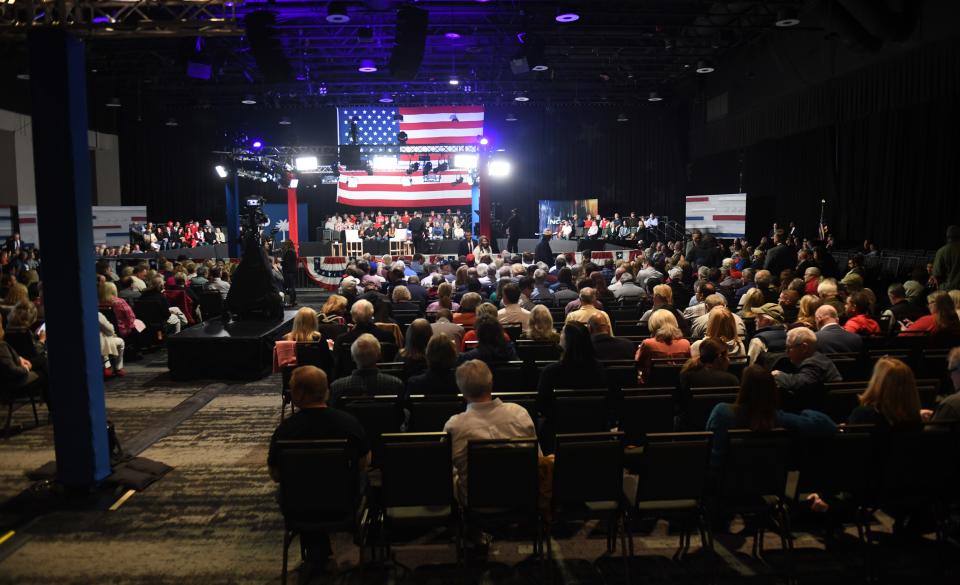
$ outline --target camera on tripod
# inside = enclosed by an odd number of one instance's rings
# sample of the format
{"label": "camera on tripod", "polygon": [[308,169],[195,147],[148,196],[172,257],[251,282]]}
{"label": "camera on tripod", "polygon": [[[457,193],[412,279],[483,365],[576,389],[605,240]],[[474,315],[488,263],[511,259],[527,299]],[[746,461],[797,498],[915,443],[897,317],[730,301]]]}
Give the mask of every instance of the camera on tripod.
{"label": "camera on tripod", "polygon": [[248,197],[245,201],[240,213],[240,224],[241,240],[249,236],[253,236],[259,239],[262,237],[262,228],[270,223],[270,219],[263,210],[263,206],[266,200],[262,197]]}

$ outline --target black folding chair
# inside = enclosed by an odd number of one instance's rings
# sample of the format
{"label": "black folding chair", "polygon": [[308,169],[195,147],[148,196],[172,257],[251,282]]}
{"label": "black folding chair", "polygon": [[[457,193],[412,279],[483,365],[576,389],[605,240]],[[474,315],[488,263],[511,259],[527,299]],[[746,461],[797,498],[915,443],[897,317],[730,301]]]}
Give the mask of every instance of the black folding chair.
{"label": "black folding chair", "polygon": [[625,434],[625,440],[628,445],[640,445],[644,443],[648,434],[653,433],[667,433],[675,431],[675,415],[676,411],[672,388],[644,388],[624,390],[620,410],[620,428]]}
{"label": "black folding chair", "polygon": [[397,396],[384,395],[382,396],[347,396],[341,397],[339,407],[353,415],[360,422],[370,442],[374,465],[378,465],[382,462],[383,456],[381,434],[400,433],[403,420],[403,412],[399,404]]}
{"label": "black folding chair", "polygon": [[555,390],[553,398],[553,428],[556,434],[567,433],[595,433],[609,430],[610,426],[608,419],[608,391],[605,387],[598,389],[568,390]]}
{"label": "black folding chair", "polygon": [[433,396],[411,395],[408,404],[410,412],[406,430],[410,432],[437,432],[442,431],[447,421],[454,415],[463,412],[465,408],[465,403],[460,397],[450,396]]}

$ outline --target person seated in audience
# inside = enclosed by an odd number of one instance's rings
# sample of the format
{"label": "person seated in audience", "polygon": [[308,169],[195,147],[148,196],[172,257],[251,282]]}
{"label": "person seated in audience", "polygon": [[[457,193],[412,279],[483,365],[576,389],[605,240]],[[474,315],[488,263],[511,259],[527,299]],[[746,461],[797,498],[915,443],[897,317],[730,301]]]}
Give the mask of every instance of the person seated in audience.
{"label": "person seated in audience", "polygon": [[48,405],[48,410],[52,410],[47,393],[47,378],[44,372],[38,370],[31,361],[23,357],[10,345],[5,341],[5,330],[0,319],[0,397],[7,398],[15,398],[21,396],[27,396],[32,393],[37,392],[41,394],[43,402]]}
{"label": "person seated in audience", "polygon": [[458,358],[458,351],[453,339],[442,333],[434,333],[430,338],[424,355],[426,367],[421,373],[409,376],[406,383],[406,396],[415,395],[446,395],[455,396],[457,392],[457,385],[454,371]]}
{"label": "person seated in audience", "polygon": [[838,289],[836,280],[831,278],[825,278],[819,284],[817,290],[817,295],[821,298],[823,305],[828,305],[833,307],[841,321],[846,318],[845,310],[845,306],[843,302],[838,296]]}
{"label": "person seated in audience", "polygon": [[[478,315],[474,330],[466,335],[464,341],[469,341],[470,333],[475,333],[477,343],[476,347],[465,352],[460,357],[460,363],[476,359],[492,364],[514,360],[518,359],[514,345],[499,322],[496,314],[489,314],[489,310],[485,310],[485,314]],[[489,303],[485,303],[482,307],[486,307]],[[493,310],[496,308],[490,305]]]}
{"label": "person seated in audience", "polygon": [[135,330],[135,324],[136,316],[128,303],[124,300],[118,297],[116,287],[113,283],[107,282],[99,285],[98,289],[99,303],[101,308],[107,308],[112,311],[117,325],[117,334],[124,339],[128,338]]}
{"label": "person seated in audience", "polygon": [[[706,309],[705,314],[693,320],[691,324],[690,333],[691,337],[698,338],[702,337],[705,333],[711,312],[716,308],[721,307],[726,307],[726,299],[722,294],[717,293],[709,295],[704,301]],[[738,334],[742,339],[746,334],[745,323],[741,317],[735,313],[731,313],[736,325]]]}
{"label": "person seated in audience", "polygon": [[460,312],[460,305],[457,303],[452,301],[452,297],[454,292],[454,285],[447,283],[443,283],[438,286],[437,292],[438,296],[438,300],[428,305],[426,309],[427,313],[435,312],[441,308],[445,308],[454,313]]}
{"label": "person seated in audience", "polygon": [[448,338],[453,340],[458,348],[465,334],[463,326],[453,322],[453,314],[447,309],[439,309],[436,313],[436,320],[431,325],[433,335],[441,334],[445,334]]}
{"label": "person seated in audience", "polygon": [[47,370],[46,349],[45,344],[46,334],[44,329],[39,334],[34,330],[37,323],[38,309],[34,303],[22,301],[13,307],[7,317],[6,340],[17,352],[20,356],[28,360],[33,366],[33,370],[44,374]]}
{"label": "person seated in audience", "polygon": [[483,361],[474,359],[461,364],[456,371],[457,386],[467,403],[466,410],[451,417],[442,430],[450,436],[454,471],[455,493],[461,505],[467,503],[467,447],[469,442],[475,440],[518,438],[536,438],[536,428],[528,412],[523,406],[513,403],[507,403],[492,397],[493,377],[490,368]]}
{"label": "person seated in audience", "polygon": [[[275,482],[282,481],[279,441],[346,439],[350,454],[362,474],[371,462],[370,445],[363,427],[353,415],[345,411],[328,407],[330,392],[325,371],[313,366],[301,366],[294,370],[290,379],[290,393],[296,412],[281,422],[272,435],[267,457],[267,462],[270,478]],[[306,557],[305,567],[301,568],[301,573],[308,577],[311,570],[324,568],[332,554],[329,537],[323,530],[311,530],[299,534]],[[357,500],[362,496],[366,482],[362,481],[357,487]],[[324,486],[312,486],[322,492]]]}
{"label": "person seated in audience", "polygon": [[428,293],[427,289],[422,286],[418,276],[408,276],[406,286],[413,302],[417,304],[418,307],[423,308],[426,304]]}
{"label": "person seated in audience", "polygon": [[102,313],[98,312],[98,318],[100,338],[101,353],[104,369],[104,378],[112,378],[114,375],[122,377],[126,374],[124,367],[124,363],[123,356],[125,348],[125,342],[121,337],[117,335],[113,326]]}
{"label": "person seated in audience", "polygon": [[521,338],[537,341],[553,343],[559,343],[560,335],[555,329],[552,315],[549,309],[542,305],[535,305],[532,311],[530,311],[530,316],[527,329],[522,333]]}
{"label": "person seated in audience", "polygon": [[802,296],[798,304],[799,308],[797,315],[797,319],[792,323],[788,325],[788,329],[798,327],[806,327],[813,330],[817,329],[815,314],[822,304],[820,298],[812,294]]}
{"label": "person seated in audience", "polygon": [[706,314],[709,309],[705,301],[706,298],[716,293],[716,286],[711,282],[707,281],[701,283],[695,294],[691,299],[692,305],[686,308],[683,312],[683,317],[691,322],[697,318]]}
{"label": "person seated in audience", "polygon": [[[634,359],[635,353],[635,343],[625,339],[613,337],[605,321],[599,313],[592,316],[587,324],[590,332],[595,353],[601,360],[627,360]],[[545,311],[548,316],[550,311]]]}
{"label": "person seated in audience", "polygon": [[398,353],[399,360],[403,362],[403,368],[401,374],[402,379],[407,380],[412,376],[422,373],[426,368],[426,360],[425,355],[426,349],[433,332],[430,322],[423,318],[418,318],[411,323],[406,332],[405,345]]}
{"label": "person seated in audience", "polygon": [[322,335],[318,330],[318,321],[317,314],[311,307],[302,307],[295,313],[291,332],[284,335],[283,339],[287,341],[304,342],[316,342],[322,340]]}
{"label": "person seated in audience", "polygon": [[350,353],[356,368],[350,375],[335,380],[331,386],[331,405],[337,406],[341,398],[347,396],[354,396],[401,395],[404,389],[404,384],[399,378],[382,372],[376,367],[382,356],[380,341],[368,332],[358,336],[352,343],[350,347]]}
{"label": "person seated in audience", "polygon": [[652,308],[643,313],[639,320],[640,325],[648,324],[651,317],[655,311],[662,309],[673,313],[680,329],[688,334],[689,332],[689,324],[683,316],[681,312],[674,307],[673,302],[673,288],[667,284],[660,284],[653,287],[652,295],[653,303]]}
{"label": "person seated in audience", "polygon": [[783,311],[783,320],[785,324],[793,323],[797,319],[799,312],[798,304],[800,297],[800,293],[795,290],[787,288],[779,293],[778,303]]}
{"label": "person seated in audience", "polygon": [[900,328],[900,324],[915,321],[921,317],[923,313],[922,309],[907,299],[907,295],[903,285],[899,283],[892,283],[887,290],[887,294],[890,305],[882,314],[890,316],[891,322],[891,329],[895,330]]}
{"label": "person seated in audience", "polygon": [[210,269],[210,279],[205,288],[218,291],[225,300],[230,289],[230,283],[222,279],[223,271],[221,267],[217,266]]}
{"label": "person seated in audience", "polygon": [[331,323],[344,324],[347,312],[347,300],[345,296],[334,294],[328,297],[321,309],[318,315],[318,322]]}
{"label": "person seated in audience", "polygon": [[805,269],[803,273],[804,285],[804,293],[808,295],[816,295],[820,283],[822,279],[821,272],[819,268],[815,266],[810,266]]}
{"label": "person seated in audience", "polygon": [[652,360],[669,358],[682,359],[690,356],[690,344],[688,340],[684,339],[674,312],[662,308],[655,311],[649,320],[650,337],[643,340],[636,352],[635,357],[640,382],[644,384],[649,375]]}
{"label": "person seated in audience", "polygon": [[466,328],[474,325],[477,315],[477,310],[483,301],[483,297],[477,292],[467,292],[461,299],[458,311],[453,311],[453,322]]}
{"label": "person seated in audience", "polygon": [[844,353],[859,352],[863,345],[862,337],[846,330],[839,324],[839,319],[836,309],[831,305],[822,305],[815,311],[817,347],[825,353]]}
{"label": "person seated in audience", "polygon": [[565,307],[568,303],[578,298],[578,292],[573,280],[573,272],[569,267],[565,267],[557,273],[557,282],[550,287],[554,294],[554,298],[556,305]]}
{"label": "person seated in audience", "polygon": [[946,291],[936,291],[928,296],[928,307],[930,311],[930,315],[925,315],[907,325],[899,335],[906,336],[921,334],[927,334],[937,338],[937,342],[960,342],[960,319],[957,315],[956,307],[953,300]]}
{"label": "person seated in audience", "polygon": [[521,294],[519,286],[510,282],[503,287],[503,308],[498,311],[498,319],[502,325],[520,325],[523,330],[527,330],[529,326],[530,312],[520,307],[519,302]]}
{"label": "person seated in audience", "polygon": [[856,292],[848,296],[845,306],[845,311],[848,316],[847,320],[843,327],[846,331],[862,335],[880,335],[880,325],[869,315],[870,307],[869,299],[864,292]]}
{"label": "person seated in audience", "polygon": [[2,301],[0,301],[0,307],[8,311],[20,302],[25,301],[29,301],[29,295],[27,287],[22,284],[13,281]]}
{"label": "person seated in audience", "polygon": [[583,390],[588,389],[605,389],[610,397],[612,388],[608,387],[606,371],[597,358],[588,329],[584,324],[574,321],[565,324],[561,335],[560,344],[563,349],[560,360],[544,367],[540,373],[537,390],[537,410],[545,420],[541,427],[541,436],[548,444],[552,444],[553,429],[552,425],[554,392],[559,389]]}
{"label": "person seated in audience", "polygon": [[754,309],[767,303],[762,291],[758,288],[751,288],[741,298],[741,303],[739,313],[742,318],[751,318],[755,317]]}
{"label": "person seated in audience", "polygon": [[709,338],[703,340],[699,347],[700,351],[696,357],[692,357],[686,361],[680,373],[679,387],[681,391],[681,395],[685,397],[690,394],[690,389],[700,387],[720,387],[737,385],[739,381],[736,376],[728,372],[729,364],[729,351],[727,345],[718,339]]}
{"label": "person seated in audience", "polygon": [[554,299],[554,293],[547,284],[547,272],[541,268],[539,268],[534,273],[534,287],[529,298],[552,304]]}
{"label": "person seated in audience", "polygon": [[644,289],[637,285],[634,281],[633,275],[629,272],[625,272],[619,276],[618,282],[620,286],[613,292],[614,298],[621,301],[626,300],[637,302],[646,297]]}
{"label": "person seated in audience", "polygon": [[610,306],[616,304],[617,300],[614,294],[608,287],[608,281],[600,270],[592,272],[589,276],[590,285],[595,291],[595,295],[601,307],[605,305]]}
{"label": "person seated in audience", "polygon": [[879,359],[874,367],[872,375],[865,391],[859,398],[860,405],[852,411],[847,422],[851,424],[872,424],[879,430],[914,431],[922,429],[921,406],[914,373],[908,365],[898,359],[885,356]]}
{"label": "person seated in audience", "polygon": [[841,381],[842,377],[833,362],[818,350],[816,335],[810,329],[798,328],[787,332],[786,355],[795,371],[790,373],[777,369],[772,372],[780,389],[784,393],[791,410],[798,411],[807,408],[822,410],[826,396],[825,383]]}
{"label": "person seated in audience", "polygon": [[[746,350],[738,330],[737,323],[732,313],[725,306],[716,306],[709,314],[704,339],[712,338],[721,340],[727,345],[730,357],[735,358],[746,358]],[[702,340],[698,340],[690,346],[691,357],[697,357],[698,348]]]}
{"label": "person seated in audience", "polygon": [[137,300],[141,296],[141,292],[134,287],[132,276],[123,276],[118,283],[117,296],[128,304]]}
{"label": "person seated in audience", "polygon": [[853,254],[848,260],[848,271],[840,282],[840,284],[846,285],[852,281],[853,277],[858,277],[862,283],[862,281],[866,275],[864,265],[864,258],[862,254]]}
{"label": "person seated in audience", "polygon": [[756,330],[750,341],[747,353],[749,364],[758,363],[765,364],[765,357],[767,353],[779,354],[785,351],[786,345],[787,331],[784,327],[783,308],[779,305],[768,303],[756,309]]}
{"label": "person seated in audience", "polygon": [[756,288],[760,290],[763,293],[765,302],[771,303],[775,303],[778,301],[779,291],[773,285],[773,275],[770,270],[763,269],[755,271],[755,280]]}
{"label": "person seated in audience", "polygon": [[201,265],[196,268],[196,272],[195,276],[190,279],[190,286],[192,287],[205,288],[209,281],[207,277],[208,273],[208,269],[205,265]]}
{"label": "person seated in audience", "polygon": [[735,293],[735,300],[740,307],[742,297],[750,290],[757,288],[754,280],[755,270],[751,268],[744,268],[741,273],[742,282],[743,282],[742,286],[737,289]]}
{"label": "person seated in audience", "polygon": [[579,296],[580,308],[576,310],[569,312],[566,317],[565,322],[568,323],[576,321],[586,325],[592,316],[599,315],[604,319],[612,331],[612,324],[607,313],[597,307],[596,291],[592,287],[586,286],[580,290]]}
{"label": "person seated in audience", "polygon": [[828,437],[836,433],[836,424],[825,414],[817,410],[805,409],[796,414],[780,410],[780,390],[774,376],[767,369],[757,365],[751,365],[744,369],[737,397],[733,404],[720,403],[715,406],[706,423],[706,430],[714,433],[712,445],[711,465],[717,467],[721,464],[728,445],[727,431],[735,429],[747,429],[757,432],[769,431],[776,428],[783,428],[794,434],[804,437]]}
{"label": "person seated in audience", "polygon": [[523,309],[531,312],[535,305],[531,298],[534,288],[534,280],[532,276],[525,275],[518,279],[517,285],[520,291],[520,296],[517,304]]}
{"label": "person seated in audience", "polygon": [[415,311],[419,312],[420,308],[419,303],[413,302],[408,288],[404,285],[398,285],[393,288],[391,295],[391,299],[394,311],[398,310]]}
{"label": "person seated in audience", "polygon": [[356,301],[350,311],[351,317],[354,327],[349,331],[337,337],[336,342],[337,347],[344,345],[351,344],[363,334],[369,334],[376,338],[380,343],[394,343],[394,338],[393,334],[378,327],[374,321],[374,306],[370,301],[363,299]]}

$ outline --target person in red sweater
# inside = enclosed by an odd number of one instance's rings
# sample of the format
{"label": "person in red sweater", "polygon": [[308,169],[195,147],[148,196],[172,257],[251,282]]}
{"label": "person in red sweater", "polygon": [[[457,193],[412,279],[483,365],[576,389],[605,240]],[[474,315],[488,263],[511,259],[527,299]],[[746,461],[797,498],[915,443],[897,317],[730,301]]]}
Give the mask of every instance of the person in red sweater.
{"label": "person in red sweater", "polygon": [[880,326],[869,314],[870,301],[868,296],[864,292],[860,291],[852,294],[846,300],[845,311],[849,317],[844,325],[846,331],[862,335],[880,335]]}

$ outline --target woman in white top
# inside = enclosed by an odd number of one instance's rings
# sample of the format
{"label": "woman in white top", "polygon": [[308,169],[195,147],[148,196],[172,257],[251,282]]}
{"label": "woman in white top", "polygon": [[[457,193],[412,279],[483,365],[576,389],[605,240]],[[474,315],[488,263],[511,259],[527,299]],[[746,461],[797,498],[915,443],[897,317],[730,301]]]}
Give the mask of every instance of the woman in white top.
{"label": "woman in white top", "polygon": [[493,253],[492,247],[489,240],[486,236],[481,236],[478,245],[474,248],[473,253],[474,257],[478,260],[483,255],[492,255]]}
{"label": "woman in white top", "polygon": [[465,234],[463,228],[459,222],[455,222],[453,230],[453,237],[456,239],[463,239]]}
{"label": "woman in white top", "polygon": [[[746,357],[747,353],[744,345],[738,334],[737,325],[732,313],[725,307],[716,307],[709,312],[706,331],[704,339],[709,338],[715,338],[724,342],[728,349],[728,354],[730,358]],[[691,357],[697,357],[699,353],[699,346],[702,340],[698,340],[690,346]]]}

